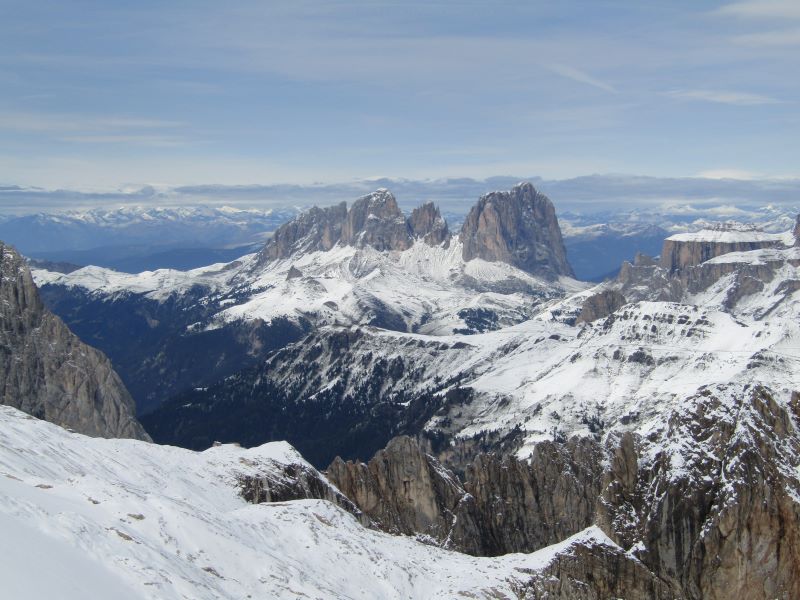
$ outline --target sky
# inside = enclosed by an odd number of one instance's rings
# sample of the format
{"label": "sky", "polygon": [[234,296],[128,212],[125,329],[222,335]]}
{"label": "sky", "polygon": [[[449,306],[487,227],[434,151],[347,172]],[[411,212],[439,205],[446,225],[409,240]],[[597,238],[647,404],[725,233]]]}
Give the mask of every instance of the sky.
{"label": "sky", "polygon": [[137,189],[142,185],[165,186],[342,182],[381,177],[423,179],[520,175],[556,180],[596,174],[753,179],[800,178],[800,3],[796,0],[751,0],[735,3],[691,1],[427,2],[273,2],[0,0],[0,185],[84,190]]}

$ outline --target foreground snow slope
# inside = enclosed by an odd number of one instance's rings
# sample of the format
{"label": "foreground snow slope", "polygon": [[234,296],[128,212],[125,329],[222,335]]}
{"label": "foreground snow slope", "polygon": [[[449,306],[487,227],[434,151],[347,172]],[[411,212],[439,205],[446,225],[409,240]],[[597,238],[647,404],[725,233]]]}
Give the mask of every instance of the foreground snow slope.
{"label": "foreground snow slope", "polygon": [[0,569],[4,593],[17,600],[57,597],[66,600],[90,598],[194,598],[395,598],[514,597],[514,589],[579,544],[615,547],[597,528],[589,528],[563,542],[528,555],[518,554],[494,559],[469,557],[363,528],[352,516],[326,501],[310,500],[254,505],[246,503],[237,492],[237,474],[263,473],[289,463],[306,463],[287,443],[273,443],[247,450],[231,445],[212,448],[201,453],[129,440],[101,440],[75,434],[7,407],[0,407],[0,536],[6,550]]}

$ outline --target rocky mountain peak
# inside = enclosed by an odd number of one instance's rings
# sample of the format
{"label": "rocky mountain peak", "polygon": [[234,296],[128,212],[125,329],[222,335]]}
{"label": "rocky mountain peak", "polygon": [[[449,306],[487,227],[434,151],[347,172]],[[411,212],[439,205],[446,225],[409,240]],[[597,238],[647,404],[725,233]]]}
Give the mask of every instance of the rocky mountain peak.
{"label": "rocky mountain peak", "polygon": [[449,238],[449,230],[446,222],[433,202],[428,202],[414,209],[411,214],[408,220],[409,228],[413,236],[421,239],[430,245],[439,245]]}
{"label": "rocky mountain peak", "polygon": [[0,242],[0,404],[11,406],[34,416],[91,436],[104,437],[122,437],[149,440],[149,436],[135,418],[134,402],[105,355],[81,342],[60,319],[46,309],[40,299],[27,264],[15,249]]}
{"label": "rocky mountain peak", "polygon": [[406,220],[392,193],[385,188],[381,188],[355,201],[348,212],[342,228],[341,243],[358,247],[369,246],[381,251],[386,250],[404,250],[409,248],[413,243],[408,231]]}
{"label": "rocky mountain peak", "polygon": [[310,252],[330,250],[337,244],[359,247],[371,247],[381,251],[395,250],[400,251],[410,248],[417,238],[431,245],[439,245],[450,237],[447,224],[433,203],[427,203],[415,209],[407,219],[399,207],[395,197],[388,189],[381,188],[356,200],[348,210],[346,202],[326,208],[314,207],[278,228],[261,252],[257,267],[272,261]]}
{"label": "rocky mountain peak", "polygon": [[325,208],[314,207],[279,227],[260,253],[258,264],[262,265],[272,260],[287,258],[293,255],[308,252],[329,250],[339,242],[342,232],[342,227],[347,216],[347,206],[344,201],[339,204]]}
{"label": "rocky mountain peak", "polygon": [[573,276],[573,271],[566,258],[566,251],[553,205],[547,196],[539,192],[527,181],[514,186],[509,192],[502,191],[492,192],[481,197],[477,204],[472,208],[464,222],[461,233],[464,261],[479,258],[489,261],[505,262],[536,275],[552,278],[562,275]]}

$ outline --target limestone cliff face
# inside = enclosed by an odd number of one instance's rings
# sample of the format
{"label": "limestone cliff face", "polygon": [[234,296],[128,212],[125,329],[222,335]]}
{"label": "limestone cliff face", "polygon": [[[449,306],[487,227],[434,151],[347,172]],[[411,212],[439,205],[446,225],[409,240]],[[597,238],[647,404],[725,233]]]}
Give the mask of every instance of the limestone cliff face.
{"label": "limestone cliff face", "polygon": [[342,229],[341,244],[359,247],[369,246],[381,251],[388,250],[406,250],[413,244],[404,215],[400,210],[393,195],[387,189],[380,189],[375,192],[361,198],[354,202],[348,213]]}
{"label": "limestone cliff face", "polygon": [[619,291],[611,289],[602,291],[587,298],[582,305],[580,314],[577,319],[576,324],[584,322],[591,322],[609,315],[626,304],[626,299]]}
{"label": "limestone cliff face", "polygon": [[[463,482],[409,438],[397,438],[367,464],[333,461],[327,476],[377,527],[395,533],[424,535],[431,542],[475,555],[497,555],[513,552],[529,552],[558,542],[595,524],[625,551],[584,547],[553,565],[549,583],[567,597],[683,598],[720,600],[732,597],[787,600],[800,597],[800,462],[800,395],[795,392],[788,404],[777,400],[770,389],[744,383],[703,389],[674,410],[663,427],[644,436],[628,431],[611,431],[603,444],[592,438],[537,443],[529,460],[482,453],[465,466]],[[590,584],[581,593],[576,581]]]}
{"label": "limestone cliff face", "polygon": [[800,213],[796,218],[795,226],[793,230],[794,239],[794,246],[800,246]]}
{"label": "limestone cliff face", "polygon": [[148,436],[135,417],[134,402],[105,355],[81,342],[60,320],[43,306],[27,265],[14,249],[0,242],[0,403],[17,408],[34,416],[91,436],[104,437],[120,437],[150,440]]}
{"label": "limestone cliff face", "polygon": [[313,207],[277,229],[273,236],[260,253],[257,267],[271,261],[305,253],[331,250],[336,244],[358,247],[371,247],[381,251],[401,251],[410,248],[417,238],[430,245],[440,245],[451,237],[448,228],[438,209],[430,202],[415,209],[407,220],[399,208],[395,198],[389,190],[379,189],[374,192],[356,200],[349,210],[344,202],[335,206],[323,208]]}
{"label": "limestone cliff face", "polygon": [[327,468],[327,475],[331,482],[349,498],[381,529],[390,533],[411,535],[420,534],[431,537],[443,543],[452,529],[455,512],[466,493],[457,478],[430,456],[424,453],[412,438],[401,436],[391,440],[385,449],[381,450],[367,463],[345,462],[339,457]]}
{"label": "limestone cliff face", "polygon": [[439,210],[431,201],[413,210],[408,220],[409,227],[412,235],[416,238],[422,239],[426,243],[433,246],[437,246],[449,239],[450,233],[446,222],[441,215]]}
{"label": "limestone cliff face", "polygon": [[330,250],[341,238],[343,225],[347,215],[347,204],[343,202],[334,206],[323,208],[314,207],[278,228],[259,255],[259,264],[263,264],[272,260],[286,258],[299,253]]}
{"label": "limestone cliff face", "polygon": [[670,272],[675,272],[689,267],[694,266],[721,255],[733,252],[742,252],[767,248],[775,248],[783,246],[781,241],[755,232],[748,236],[744,231],[739,235],[734,235],[740,232],[731,232],[731,235],[725,235],[725,231],[713,232],[705,239],[699,235],[696,240],[691,234],[675,236],[666,239],[663,244],[660,262],[660,266]]}
{"label": "limestone cliff face", "polygon": [[482,197],[469,213],[463,225],[460,238],[463,244],[463,258],[468,261],[477,258],[508,263],[532,274],[552,278],[562,275],[574,276],[566,257],[566,251],[552,202],[544,195],[535,190],[531,183],[521,183],[508,192],[493,192]]}
{"label": "limestone cliff face", "polygon": [[800,414],[800,397],[793,395],[790,412],[776,400],[768,389],[758,387],[747,390],[705,390],[691,402],[692,411],[673,414],[663,435],[665,440],[682,440],[675,448],[665,444],[652,460],[648,441],[629,435],[622,439],[605,474],[598,521],[605,531],[626,549],[638,543],[634,554],[662,578],[681,588],[686,598],[718,600],[736,597],[758,599],[800,597],[800,505],[796,500],[800,484],[797,475],[800,439],[795,423]]}
{"label": "limestone cliff face", "polygon": [[590,440],[573,440],[564,446],[548,443],[538,445],[529,463],[495,455],[481,455],[467,468],[464,484],[433,457],[423,452],[415,440],[408,437],[397,437],[366,464],[335,460],[327,470],[328,478],[383,530],[407,535],[421,534],[447,547],[472,554],[493,556],[514,552],[530,552],[565,539],[592,524],[600,491],[599,446]]}

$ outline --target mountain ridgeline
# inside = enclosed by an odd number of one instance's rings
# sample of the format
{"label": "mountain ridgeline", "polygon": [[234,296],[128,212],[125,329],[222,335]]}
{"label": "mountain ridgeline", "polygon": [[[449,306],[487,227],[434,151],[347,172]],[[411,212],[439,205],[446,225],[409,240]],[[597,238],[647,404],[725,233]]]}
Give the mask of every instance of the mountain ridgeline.
{"label": "mountain ridgeline", "polygon": [[[360,247],[368,246],[380,251],[407,251],[418,239],[431,246],[450,243],[452,236],[445,221],[433,203],[427,203],[413,210],[407,218],[398,207],[395,197],[387,189],[380,189],[359,199],[348,209],[346,203],[324,208],[315,207],[277,229],[273,236],[261,252],[255,269],[271,261],[288,258],[310,252],[331,250],[336,245]],[[531,274],[552,279],[562,275],[573,276],[552,202],[529,183],[521,183],[508,192],[494,192],[483,196],[471,210],[464,223],[459,239],[463,245],[462,256],[464,261],[480,258],[487,261],[507,263]]]}

